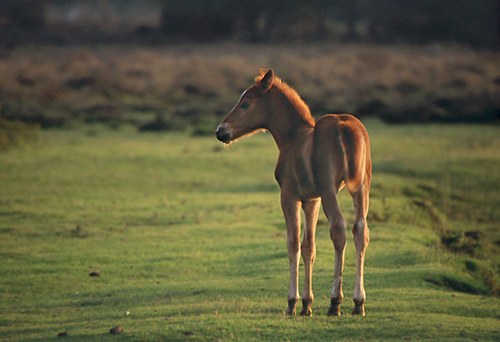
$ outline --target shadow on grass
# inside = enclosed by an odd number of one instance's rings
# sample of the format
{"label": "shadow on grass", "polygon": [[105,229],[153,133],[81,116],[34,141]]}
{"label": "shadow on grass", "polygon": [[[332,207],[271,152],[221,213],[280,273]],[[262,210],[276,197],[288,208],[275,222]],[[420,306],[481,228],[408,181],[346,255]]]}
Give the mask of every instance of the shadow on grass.
{"label": "shadow on grass", "polygon": [[[71,332],[67,332],[69,333],[65,336],[60,337],[56,335],[51,338],[43,338],[43,341],[60,341],[65,339],[63,338],[68,338],[72,340],[83,341],[95,341],[110,340],[131,341],[135,341],[139,340],[137,336],[132,335],[126,332],[118,335],[112,335],[108,333],[88,334],[87,335],[83,334],[71,334]],[[26,341],[40,341],[40,338],[34,338],[30,339],[23,340]]]}
{"label": "shadow on grass", "polygon": [[455,291],[464,293],[480,295],[491,295],[491,292],[485,285],[481,284],[473,279],[461,277],[455,275],[439,274],[431,274],[425,277],[425,279],[427,282],[437,286]]}

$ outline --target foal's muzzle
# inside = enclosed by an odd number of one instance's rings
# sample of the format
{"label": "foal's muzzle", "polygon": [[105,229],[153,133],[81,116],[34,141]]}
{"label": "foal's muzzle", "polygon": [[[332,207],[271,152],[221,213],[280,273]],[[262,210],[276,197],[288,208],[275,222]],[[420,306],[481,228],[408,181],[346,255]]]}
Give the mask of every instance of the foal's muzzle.
{"label": "foal's muzzle", "polygon": [[231,139],[231,135],[227,128],[223,126],[219,126],[217,129],[216,134],[217,139],[222,142],[225,143],[229,143]]}

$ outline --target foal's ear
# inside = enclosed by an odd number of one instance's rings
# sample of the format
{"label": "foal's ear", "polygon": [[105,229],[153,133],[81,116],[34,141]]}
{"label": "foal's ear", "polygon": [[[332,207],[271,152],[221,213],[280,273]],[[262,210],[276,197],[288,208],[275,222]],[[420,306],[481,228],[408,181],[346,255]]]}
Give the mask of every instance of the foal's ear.
{"label": "foal's ear", "polygon": [[274,71],[271,69],[269,69],[262,78],[259,85],[260,85],[261,90],[265,92],[266,91],[270,89],[273,83],[274,77]]}

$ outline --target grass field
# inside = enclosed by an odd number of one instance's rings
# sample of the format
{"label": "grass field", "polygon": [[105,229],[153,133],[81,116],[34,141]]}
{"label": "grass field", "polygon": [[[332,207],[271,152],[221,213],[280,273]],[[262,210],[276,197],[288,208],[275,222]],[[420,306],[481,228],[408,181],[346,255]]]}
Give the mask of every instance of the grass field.
{"label": "grass field", "polygon": [[[0,153],[0,341],[59,340],[58,333],[67,332],[69,340],[200,340],[205,341],[252,340],[330,341],[337,340],[500,340],[500,300],[491,294],[498,291],[500,199],[500,128],[496,126],[462,125],[388,126],[376,121],[368,121],[374,164],[374,178],[369,219],[372,240],[367,253],[365,276],[367,297],[366,318],[350,316],[355,264],[352,236],[348,236],[344,290],[345,298],[340,318],[326,317],[333,270],[333,250],[325,217],[321,214],[317,237],[318,253],[313,281],[316,299],[312,318],[285,317],[288,270],[284,222],[279,206],[279,196],[273,173],[277,150],[270,135],[261,134],[238,143],[226,151],[211,137],[192,138],[181,134],[140,134],[126,127],[114,131],[96,127],[42,131],[37,142]],[[340,195],[343,213],[352,220],[353,211],[348,194]],[[109,330],[119,324],[125,331],[119,337],[110,335]],[[101,274],[91,278],[90,272]]]}

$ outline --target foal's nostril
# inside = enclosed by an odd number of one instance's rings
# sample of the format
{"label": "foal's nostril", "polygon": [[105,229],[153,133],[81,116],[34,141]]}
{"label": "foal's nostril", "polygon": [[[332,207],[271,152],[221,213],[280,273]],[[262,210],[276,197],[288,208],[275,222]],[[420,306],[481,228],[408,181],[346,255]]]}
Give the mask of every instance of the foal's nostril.
{"label": "foal's nostril", "polygon": [[217,126],[216,135],[217,139],[220,140],[221,140],[220,138],[223,134],[224,133],[224,129],[223,128],[219,126],[218,128]]}
{"label": "foal's nostril", "polygon": [[226,143],[230,141],[230,133],[226,131],[227,130],[223,127],[219,126],[217,129],[216,134],[217,139],[222,142]]}

